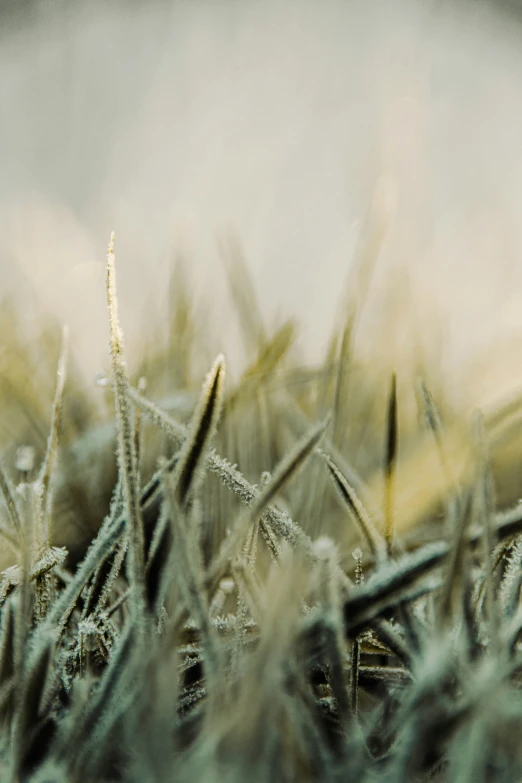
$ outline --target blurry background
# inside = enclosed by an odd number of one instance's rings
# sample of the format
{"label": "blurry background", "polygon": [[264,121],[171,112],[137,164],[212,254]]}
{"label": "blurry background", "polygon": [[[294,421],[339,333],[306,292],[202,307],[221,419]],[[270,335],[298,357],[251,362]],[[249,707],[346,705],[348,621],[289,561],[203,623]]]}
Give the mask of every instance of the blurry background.
{"label": "blurry background", "polygon": [[0,295],[15,296],[23,305],[25,327],[32,329],[33,315],[49,311],[70,325],[79,367],[88,379],[108,366],[103,262],[110,230],[115,229],[122,320],[130,354],[165,316],[167,273],[177,255],[186,259],[194,292],[212,328],[215,350],[224,348],[238,367],[243,360],[231,313],[217,241],[231,231],[240,239],[268,324],[278,316],[299,315],[301,353],[311,359],[323,358],[331,328],[342,319],[342,296],[375,193],[379,194],[377,223],[386,233],[355,344],[363,354],[397,365],[419,350],[439,369],[450,394],[467,404],[491,399],[522,383],[520,352],[522,332],[522,23],[514,3],[302,0],[87,2],[2,0],[0,22]]}
{"label": "blurry background", "polygon": [[[19,481],[18,446],[35,446],[37,466],[45,450],[55,383],[60,321],[69,323],[76,373],[69,374],[53,537],[80,555],[106,512],[117,475],[110,389],[104,259],[110,232],[115,229],[120,313],[133,380],[143,372],[150,379],[147,393],[184,421],[191,414],[205,368],[221,349],[226,353],[234,375],[252,363],[238,390],[231,382],[216,446],[256,484],[312,423],[333,409],[329,447],[368,483],[374,509],[383,509],[382,471],[391,371],[397,372],[401,464],[396,505],[402,526],[443,519],[447,491],[433,437],[424,437],[416,376],[421,373],[442,412],[458,462],[468,455],[461,436],[473,408],[502,400],[522,388],[522,14],[517,4],[435,0],[248,0],[0,2],[0,459]],[[348,537],[344,552],[350,563],[353,534],[321,461],[314,460],[281,500],[308,531]],[[522,420],[520,406],[504,428],[487,423],[498,507],[514,504],[522,493]],[[213,479],[206,488],[205,525],[211,552],[236,512],[235,500]],[[171,448],[159,430],[145,431],[144,476],[151,475],[157,456]],[[358,311],[351,341],[340,339],[354,300]],[[262,318],[247,284],[242,256],[249,270]]]}

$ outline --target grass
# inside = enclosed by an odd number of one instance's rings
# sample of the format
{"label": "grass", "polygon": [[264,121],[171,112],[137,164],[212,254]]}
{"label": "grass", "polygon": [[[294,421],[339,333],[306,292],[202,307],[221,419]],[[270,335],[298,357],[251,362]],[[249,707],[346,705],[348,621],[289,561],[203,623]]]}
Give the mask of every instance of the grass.
{"label": "grass", "polygon": [[[1,536],[7,566],[0,587],[0,780],[12,783],[223,781],[514,781],[522,777],[522,682],[522,509],[496,492],[504,465],[498,455],[520,407],[516,401],[494,411],[477,412],[472,421],[454,420],[421,378],[417,381],[418,425],[401,419],[401,369],[386,378],[382,396],[354,358],[353,334],[361,302],[352,297],[346,319],[332,341],[323,368],[305,367],[292,361],[293,324],[288,321],[271,333],[263,323],[238,245],[225,246],[232,293],[250,361],[240,379],[227,388],[225,356],[218,355],[197,389],[193,361],[205,355],[181,271],[176,271],[166,349],[148,353],[135,374],[128,371],[118,313],[113,236],[106,261],[112,381],[99,388],[116,423],[91,402],[67,362],[67,333],[63,334],[53,403],[46,415],[43,388],[25,345],[17,350],[15,329],[11,327],[11,378],[2,372],[4,458],[0,464]],[[356,274],[366,289],[375,253],[372,242]],[[59,349],[51,330],[42,333],[46,356]],[[31,448],[36,462],[16,460],[19,447]],[[50,435],[44,436],[45,416],[50,415]]]}

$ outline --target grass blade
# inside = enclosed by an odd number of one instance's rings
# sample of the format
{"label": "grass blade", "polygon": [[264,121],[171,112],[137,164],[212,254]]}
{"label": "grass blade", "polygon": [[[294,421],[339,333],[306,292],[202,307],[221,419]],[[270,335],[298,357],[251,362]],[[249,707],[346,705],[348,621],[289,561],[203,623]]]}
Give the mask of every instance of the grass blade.
{"label": "grass blade", "polygon": [[62,342],[57,372],[57,382],[52,414],[51,427],[45,456],[35,486],[38,499],[38,514],[35,531],[37,543],[37,550],[41,550],[50,546],[50,519],[52,495],[50,489],[51,481],[56,463],[62,413],[64,391],[66,378],[68,346],[69,337],[68,328],[64,327],[62,333]]}
{"label": "grass blade", "polygon": [[143,524],[139,499],[139,480],[132,420],[128,394],[127,368],[124,355],[123,336],[119,321],[117,296],[113,233],[110,239],[107,255],[106,280],[108,309],[110,323],[114,402],[117,424],[119,470],[123,480],[123,494],[126,506],[129,535],[129,574],[136,616],[141,616],[141,610],[144,605],[144,539]]}
{"label": "grass blade", "polygon": [[397,458],[398,434],[397,392],[396,383],[396,376],[393,372],[391,383],[388,406],[385,463],[384,471],[385,473],[385,537],[387,553],[388,557],[392,557],[394,544],[394,489]]}
{"label": "grass blade", "polygon": [[253,501],[249,509],[241,514],[229,536],[225,539],[219,552],[209,567],[206,576],[206,583],[211,584],[220,574],[222,569],[238,548],[246,533],[257,520],[284,486],[295,474],[317,447],[328,425],[328,418],[307,432],[290,453],[280,462],[271,479]]}
{"label": "grass blade", "polygon": [[200,401],[194,415],[183,447],[180,453],[177,467],[174,472],[172,480],[175,487],[175,498],[178,505],[185,510],[191,497],[195,492],[199,478],[200,469],[205,456],[208,445],[214,435],[223,404],[223,391],[226,366],[224,356],[219,354],[210,370],[203,386]]}
{"label": "grass blade", "polygon": [[234,301],[241,325],[241,333],[245,341],[245,347],[249,353],[254,352],[266,342],[266,338],[260,310],[251,276],[238,238],[232,232],[228,232],[219,245],[220,253],[225,265],[229,287]]}
{"label": "grass blade", "polygon": [[[21,535],[22,524],[20,515],[15,496],[13,487],[10,480],[1,463],[0,464],[0,489],[5,501],[10,522],[17,536]],[[16,542],[13,542],[16,547]]]}
{"label": "grass blade", "polygon": [[385,547],[383,539],[376,529],[369,515],[354,488],[329,455],[322,451],[321,453],[326,463],[328,470],[341,498],[348,509],[349,513],[353,516],[358,524],[363,535],[367,542],[372,554],[378,561],[383,559],[385,552]]}

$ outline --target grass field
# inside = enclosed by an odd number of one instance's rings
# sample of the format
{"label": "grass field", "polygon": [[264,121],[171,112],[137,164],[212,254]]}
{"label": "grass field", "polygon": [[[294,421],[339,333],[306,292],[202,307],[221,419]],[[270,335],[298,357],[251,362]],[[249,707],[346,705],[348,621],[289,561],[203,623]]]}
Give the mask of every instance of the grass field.
{"label": "grass field", "polygon": [[522,779],[522,346],[520,194],[520,34],[516,3],[298,2],[69,4],[35,2],[0,7],[0,473],[0,783],[116,783],[348,781],[510,783]]}
{"label": "grass field", "polygon": [[[229,257],[229,279],[250,363],[237,381],[227,379],[226,358],[219,354],[203,379],[198,367],[204,358],[181,268],[174,271],[168,339],[150,346],[133,376],[129,376],[117,306],[115,254],[111,238],[106,269],[112,369],[87,390],[68,362],[68,334],[51,325],[34,347],[37,357],[59,358],[57,373],[31,374],[30,357],[16,341],[16,313],[4,308],[10,375],[3,376],[4,456],[1,463],[3,570],[0,591],[1,634],[0,685],[2,780],[53,782],[57,781],[292,780],[517,780],[521,772],[520,613],[522,510],[497,492],[512,461],[519,406],[517,400],[463,419],[437,399],[422,375],[378,374],[351,354],[359,310],[351,306],[322,366],[302,366],[292,352],[294,329],[290,321],[271,332],[265,326],[241,258]],[[411,382],[418,416],[402,416],[401,403]],[[54,403],[46,407],[45,383],[54,376]],[[358,280],[368,272],[365,253]]]}

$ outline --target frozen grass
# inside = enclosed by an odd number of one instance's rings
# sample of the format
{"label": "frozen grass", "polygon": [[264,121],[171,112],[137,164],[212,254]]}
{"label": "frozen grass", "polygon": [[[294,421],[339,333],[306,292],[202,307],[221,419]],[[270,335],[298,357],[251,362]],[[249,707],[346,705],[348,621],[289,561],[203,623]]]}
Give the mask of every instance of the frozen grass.
{"label": "frozen grass", "polygon": [[[7,783],[225,781],[514,781],[522,776],[522,608],[522,510],[497,504],[490,452],[511,425],[516,403],[449,427],[424,381],[417,384],[421,433],[401,458],[400,377],[388,378],[381,416],[370,418],[370,441],[381,445],[364,482],[351,463],[351,397],[353,304],[322,368],[301,368],[288,361],[294,326],[286,323],[271,336],[262,321],[238,248],[231,245],[228,270],[246,347],[254,358],[235,386],[225,388],[225,357],[218,355],[196,395],[192,383],[193,327],[188,299],[177,289],[167,355],[148,358],[146,383],[131,384],[117,311],[114,242],[112,237],[106,262],[113,381],[103,388],[115,412],[116,426],[97,424],[94,409],[74,385],[74,367],[66,383],[67,335],[62,342],[49,438],[32,443],[42,467],[23,463],[8,449],[0,466],[1,539],[11,560],[0,587],[0,779]],[[37,423],[42,401],[15,361],[25,414]],[[150,399],[165,362],[179,382],[162,404]],[[92,534],[77,542],[83,516],[90,518]],[[425,502],[404,502],[404,484]],[[109,488],[111,501],[105,512],[99,483]],[[93,454],[103,472],[86,469]],[[22,427],[12,446],[27,445]],[[118,460],[102,462],[107,452]]]}

